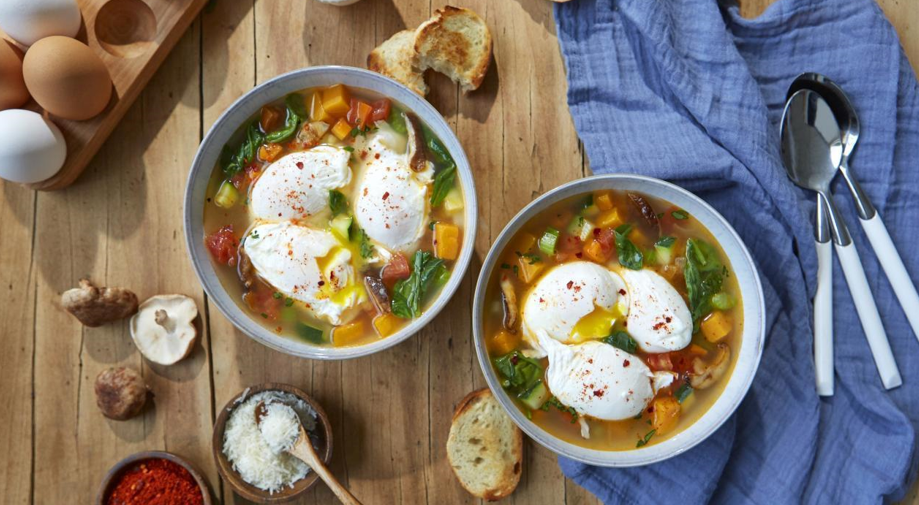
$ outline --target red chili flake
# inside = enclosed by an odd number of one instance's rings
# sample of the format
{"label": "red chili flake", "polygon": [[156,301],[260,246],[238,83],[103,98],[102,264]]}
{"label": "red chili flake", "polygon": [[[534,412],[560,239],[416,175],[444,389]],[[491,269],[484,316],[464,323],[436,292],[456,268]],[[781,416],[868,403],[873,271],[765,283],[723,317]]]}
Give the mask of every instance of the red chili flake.
{"label": "red chili flake", "polygon": [[593,391],[593,395],[596,397],[600,398],[604,395],[604,391],[599,389]]}
{"label": "red chili flake", "polygon": [[376,158],[374,159],[379,159],[380,157],[380,153],[376,153],[374,157]]}
{"label": "red chili flake", "polygon": [[512,356],[510,360],[512,364],[516,365],[518,361],[518,357],[516,354]]}
{"label": "red chili flake", "polygon": [[595,237],[600,235],[601,229],[599,228],[594,228],[593,230],[593,234]]}
{"label": "red chili flake", "polygon": [[657,331],[661,329],[666,327],[666,323],[662,321],[657,323],[652,327],[654,329],[653,330]]}
{"label": "red chili flake", "polygon": [[568,281],[567,285],[566,285],[568,289],[572,289],[573,285],[573,281]]}
{"label": "red chili flake", "polygon": [[382,196],[382,198],[384,201],[387,200],[390,195],[390,193],[389,192],[385,192]]}
{"label": "red chili flake", "polygon": [[320,287],[324,286],[325,282],[321,280],[319,281],[318,282],[318,286]]}
{"label": "red chili flake", "polygon": [[623,367],[629,367],[630,365],[630,361],[627,359],[625,359],[623,363]]}
{"label": "red chili flake", "polygon": [[296,164],[297,168],[302,170],[304,168],[304,164],[303,163],[298,161]]}
{"label": "red chili flake", "polygon": [[671,323],[672,322],[672,318],[668,316],[664,318],[667,323]]}
{"label": "red chili flake", "polygon": [[627,293],[628,292],[624,289],[620,289],[619,292],[619,293],[621,296],[625,296]]}

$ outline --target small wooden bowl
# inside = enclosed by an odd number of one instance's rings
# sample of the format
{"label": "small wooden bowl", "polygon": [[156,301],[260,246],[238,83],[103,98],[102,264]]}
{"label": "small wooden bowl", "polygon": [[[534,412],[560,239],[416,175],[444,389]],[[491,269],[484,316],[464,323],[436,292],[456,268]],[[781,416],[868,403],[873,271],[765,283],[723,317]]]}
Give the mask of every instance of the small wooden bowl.
{"label": "small wooden bowl", "polygon": [[180,457],[170,453],[158,451],[146,451],[131,455],[121,460],[108,471],[101,484],[95,502],[96,505],[103,505],[111,487],[123,471],[141,461],[155,459],[164,459],[180,465],[190,473],[197,483],[201,491],[204,505],[212,505],[211,495],[206,481],[201,473],[187,461]]}
{"label": "small wooden bowl", "polygon": [[266,383],[248,388],[234,397],[219,411],[213,432],[212,447],[219,474],[240,496],[255,503],[268,504],[287,502],[302,494],[313,486],[319,478],[315,471],[310,471],[305,478],[295,482],[293,487],[285,488],[272,494],[245,482],[235,470],[222,450],[226,424],[232,411],[241,399],[265,391],[279,391],[292,394],[310,405],[317,414],[317,426],[311,433],[318,436],[317,454],[327,466],[332,456],[332,431],[327,415],[319,404],[303,391],[290,385],[279,383]]}

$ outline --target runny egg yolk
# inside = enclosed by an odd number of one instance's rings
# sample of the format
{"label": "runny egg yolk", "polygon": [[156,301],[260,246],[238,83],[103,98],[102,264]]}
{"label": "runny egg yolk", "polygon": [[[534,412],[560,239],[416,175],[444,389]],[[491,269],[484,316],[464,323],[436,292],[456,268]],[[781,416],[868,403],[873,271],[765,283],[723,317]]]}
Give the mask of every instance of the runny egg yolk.
{"label": "runny egg yolk", "polygon": [[602,338],[609,335],[615,321],[620,317],[617,304],[613,306],[612,310],[608,310],[602,307],[595,305],[594,310],[583,317],[576,323],[572,330],[571,338],[573,342],[578,343],[589,340]]}

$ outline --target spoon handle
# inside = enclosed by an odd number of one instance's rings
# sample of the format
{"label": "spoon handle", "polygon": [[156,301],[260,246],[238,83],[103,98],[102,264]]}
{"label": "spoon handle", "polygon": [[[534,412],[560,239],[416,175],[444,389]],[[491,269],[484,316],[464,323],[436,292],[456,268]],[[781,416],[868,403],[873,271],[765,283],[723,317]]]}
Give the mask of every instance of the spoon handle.
{"label": "spoon handle", "polygon": [[821,242],[816,242],[818,264],[817,279],[817,288],[814,300],[814,354],[816,389],[819,396],[832,396],[834,392],[833,315],[833,281],[832,271],[833,253],[831,241]]}
{"label": "spoon handle", "polygon": [[888,232],[886,227],[879,214],[875,213],[872,218],[860,221],[886,275],[915,335],[919,340],[919,296]]}
{"label": "spoon handle", "polygon": [[336,478],[327,468],[313,448],[309,439],[302,427],[300,437],[294,445],[289,450],[290,454],[305,462],[319,476],[342,503],[346,505],[361,505],[361,502],[354,497]]}
{"label": "spoon handle", "polygon": [[846,245],[836,244],[836,250],[854,303],[883,384],[886,389],[891,389],[902,385],[902,380],[881,320],[878,311],[874,298],[870,290],[860,259],[853,243]]}

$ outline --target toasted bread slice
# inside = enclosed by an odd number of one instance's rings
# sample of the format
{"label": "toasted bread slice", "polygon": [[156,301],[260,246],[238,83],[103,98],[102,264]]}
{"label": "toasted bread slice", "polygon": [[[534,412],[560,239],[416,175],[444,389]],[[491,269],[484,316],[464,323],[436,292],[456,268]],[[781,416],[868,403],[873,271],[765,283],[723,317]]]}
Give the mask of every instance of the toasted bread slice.
{"label": "toasted bread slice", "polygon": [[414,47],[417,58],[416,66],[423,71],[429,68],[446,75],[454,81],[460,84],[464,92],[477,89],[481,84],[491,62],[492,48],[492,36],[484,20],[469,9],[447,6],[436,11],[433,17],[419,26],[415,32]]}
{"label": "toasted bread slice", "polygon": [[414,48],[414,30],[404,30],[397,33],[372,51],[368,56],[367,65],[369,69],[396,80],[423,96],[427,94],[428,87],[424,80],[423,71],[413,67],[415,57]]}
{"label": "toasted bread slice", "polygon": [[461,485],[472,495],[489,501],[498,500],[510,495],[518,485],[521,476],[523,452],[523,437],[521,432],[494,397],[489,389],[485,388],[470,393],[458,405],[454,414],[447,444],[448,459]]}

